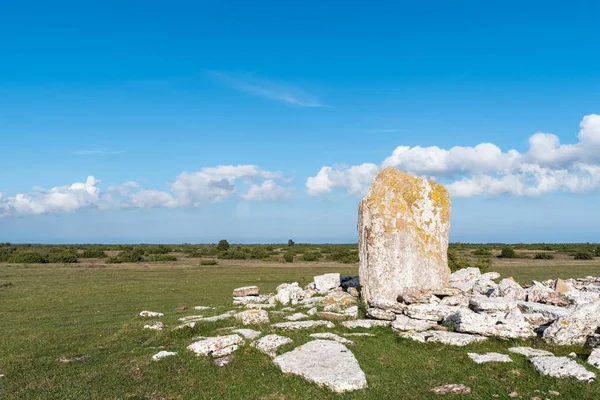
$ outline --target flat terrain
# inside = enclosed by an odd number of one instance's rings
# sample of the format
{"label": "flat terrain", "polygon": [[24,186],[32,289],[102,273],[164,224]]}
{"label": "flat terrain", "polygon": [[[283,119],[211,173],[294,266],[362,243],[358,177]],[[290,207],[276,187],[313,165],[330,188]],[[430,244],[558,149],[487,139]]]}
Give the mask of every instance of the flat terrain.
{"label": "flat terrain", "polygon": [[[311,281],[314,275],[330,272],[357,275],[356,264],[323,263],[266,263],[259,260],[220,260],[218,266],[199,266],[196,259],[167,263],[106,264],[92,260],[71,264],[0,264],[0,283],[11,282],[12,286],[0,288],[0,375],[0,399],[334,399],[431,399],[440,397],[429,392],[429,388],[446,383],[463,383],[473,388],[472,395],[448,396],[442,398],[489,399],[494,395],[506,399],[514,390],[523,398],[599,399],[600,383],[586,384],[540,377],[524,357],[512,355],[514,363],[476,365],[467,358],[466,352],[505,351],[510,345],[531,343],[493,340],[463,348],[418,343],[401,339],[388,329],[373,330],[377,338],[356,337],[352,350],[366,374],[369,390],[337,395],[295,376],[285,375],[272,365],[270,358],[246,345],[235,353],[233,364],[223,368],[214,367],[206,358],[195,356],[185,349],[196,335],[215,335],[217,329],[234,325],[234,320],[204,325],[192,330],[154,332],[141,329],[146,321],[137,315],[144,309],[166,313],[161,320],[170,328],[177,325],[177,319],[185,315],[202,314],[207,316],[231,310],[231,292],[234,287],[256,284],[267,294],[281,283],[297,281],[303,285]],[[579,261],[558,258],[554,260],[493,260],[492,269],[525,283],[532,279],[600,275],[600,260]],[[584,348],[553,348],[538,342],[538,347],[552,350],[559,356],[574,351],[584,357],[588,354]],[[287,351],[308,341],[310,331],[285,335],[294,339],[294,344],[279,350]],[[177,356],[154,363],[149,359],[161,349],[180,352]],[[88,354],[86,361],[60,364],[59,357]],[[193,311],[196,305],[217,306],[216,310],[208,312]],[[561,393],[558,397],[547,394],[550,389]],[[188,306],[186,311],[176,312],[177,307]],[[338,326],[333,332],[346,332]],[[272,323],[282,319],[273,317]]]}

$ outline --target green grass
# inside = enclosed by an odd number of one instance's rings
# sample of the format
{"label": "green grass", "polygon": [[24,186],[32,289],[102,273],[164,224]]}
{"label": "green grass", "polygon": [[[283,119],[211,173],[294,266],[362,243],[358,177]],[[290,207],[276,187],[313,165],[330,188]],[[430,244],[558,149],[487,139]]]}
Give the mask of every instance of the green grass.
{"label": "green grass", "polygon": [[[488,399],[497,394],[506,399],[509,392],[516,391],[524,398],[553,397],[535,392],[557,390],[563,399],[599,399],[600,385],[540,377],[522,356],[512,355],[514,363],[477,366],[467,358],[466,352],[505,351],[518,342],[493,340],[464,348],[422,344],[400,339],[388,329],[375,330],[377,338],[355,337],[352,350],[367,376],[369,390],[338,395],[291,375],[285,375],[272,365],[270,358],[246,345],[235,353],[233,364],[223,368],[214,367],[206,358],[195,356],[185,349],[197,335],[214,335],[217,328],[234,325],[234,321],[223,321],[191,330],[155,332],[141,329],[146,320],[137,316],[141,310],[161,311],[167,315],[161,320],[173,328],[180,316],[196,314],[211,315],[231,310],[231,291],[236,287],[257,284],[265,294],[284,282],[309,283],[314,275],[330,272],[356,274],[356,268],[335,264],[330,267],[290,266],[283,268],[257,267],[157,265],[146,268],[141,265],[111,265],[92,268],[80,264],[67,266],[47,265],[37,266],[0,265],[0,283],[12,281],[13,287],[0,288],[0,375],[0,399],[357,399],[438,399],[428,388],[446,383],[462,383],[472,387],[473,394],[443,398]],[[530,267],[504,267],[500,272],[505,276],[512,275],[519,280],[542,279],[555,276],[556,272]],[[289,350],[308,341],[311,331],[286,334],[295,341],[281,352]],[[150,357],[162,349],[178,351],[180,355],[157,362],[150,361]],[[58,357],[87,353],[90,357],[85,361],[67,364],[57,362]],[[549,349],[562,356],[574,351],[586,356],[583,348],[552,348],[540,343],[538,347]],[[564,277],[591,275],[593,271],[582,268],[561,273]],[[218,306],[213,312],[193,311],[195,305]],[[180,314],[174,311],[184,304],[190,309]],[[339,326],[333,332],[344,332]]]}

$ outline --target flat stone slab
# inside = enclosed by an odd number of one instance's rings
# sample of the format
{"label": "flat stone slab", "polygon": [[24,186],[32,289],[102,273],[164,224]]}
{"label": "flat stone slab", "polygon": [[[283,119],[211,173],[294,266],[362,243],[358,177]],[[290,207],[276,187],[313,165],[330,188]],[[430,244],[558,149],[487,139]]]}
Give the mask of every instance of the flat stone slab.
{"label": "flat stone slab", "polygon": [[325,333],[314,333],[309,336],[316,339],[331,340],[341,343],[345,345],[352,345],[356,344],[352,341],[333,333],[327,332]]}
{"label": "flat stone slab", "polygon": [[404,315],[396,315],[396,319],[392,322],[391,326],[394,331],[423,331],[431,329],[436,326],[437,326],[437,322],[433,321],[421,320],[414,319]]}
{"label": "flat stone slab", "polygon": [[462,333],[441,331],[425,331],[423,332],[397,332],[400,337],[411,339],[423,343],[440,343],[448,345],[461,346],[465,346],[474,343],[478,343],[487,340],[486,337]]}
{"label": "flat stone slab", "polygon": [[156,321],[151,323],[143,326],[144,329],[155,330],[163,330],[165,326],[164,323]]}
{"label": "flat stone slab", "polygon": [[600,369],[600,348],[596,348],[594,349],[593,349],[590,355],[587,360],[587,363],[593,366],[598,369]]}
{"label": "flat stone slab", "polygon": [[348,333],[342,334],[343,336],[348,337],[376,337],[376,335],[371,333],[363,332],[358,332],[356,333]]}
{"label": "flat stone slab", "polygon": [[374,319],[383,320],[393,321],[396,319],[396,315],[394,312],[390,311],[383,310],[378,308],[368,308],[366,312],[367,316]]}
{"label": "flat stone slab", "polygon": [[338,393],[357,390],[367,388],[366,377],[353,354],[347,347],[340,343],[329,340],[315,340],[277,357],[272,362],[285,373],[291,373],[301,376],[309,382],[313,382],[322,387],[324,386]]}
{"label": "flat stone slab", "polygon": [[587,370],[573,359],[566,357],[543,356],[531,358],[530,361],[533,364],[536,371],[542,375],[558,378],[570,378],[585,382],[590,382],[594,380],[596,376],[595,374]]}
{"label": "flat stone slab", "polygon": [[494,352],[481,354],[475,353],[467,353],[468,357],[477,364],[481,364],[491,362],[501,362],[503,363],[512,362],[512,359],[508,355]]}
{"label": "flat stone slab", "polygon": [[518,306],[517,301],[513,299],[500,297],[474,296],[470,299],[469,304],[470,308],[477,312],[506,312],[510,311]]}
{"label": "flat stone slab", "polygon": [[162,313],[150,311],[143,311],[138,314],[142,317],[152,317],[159,318],[164,316],[164,314]]}
{"label": "flat stone slab", "polygon": [[249,309],[261,309],[259,310],[266,309],[271,309],[276,307],[276,304],[267,303],[259,304],[252,303],[248,303],[244,305],[246,306],[245,307]]}
{"label": "flat stone slab", "polygon": [[255,325],[268,324],[270,321],[268,312],[264,310],[246,310],[235,314],[236,319],[244,325]]}
{"label": "flat stone slab", "polygon": [[259,295],[257,296],[245,296],[233,297],[233,304],[236,305],[244,305],[250,303],[255,303],[253,304],[261,303],[265,303],[269,302],[270,298],[269,296],[263,295]]}
{"label": "flat stone slab", "polygon": [[200,311],[211,310],[215,308],[216,307],[204,306],[196,306],[195,305],[194,310]]}
{"label": "flat stone slab", "polygon": [[315,287],[318,292],[323,294],[332,289],[339,287],[341,283],[340,274],[338,273],[331,273],[327,274],[321,275],[313,277],[314,281]]}
{"label": "flat stone slab", "polygon": [[231,335],[211,337],[200,340],[189,345],[188,349],[199,355],[207,356],[215,358],[224,357],[233,353],[240,345],[244,343],[244,339],[240,336],[236,334]]}
{"label": "flat stone slab", "polygon": [[257,338],[261,336],[263,334],[260,332],[255,330],[249,329],[236,329],[231,332],[236,333],[242,335],[244,338],[252,340]]}
{"label": "flat stone slab", "polygon": [[462,384],[447,384],[432,388],[431,387],[430,391],[436,394],[442,395],[447,394],[467,394],[471,393],[471,388]]}
{"label": "flat stone slab", "polygon": [[258,296],[260,292],[260,288],[257,286],[245,286],[247,287],[242,287],[234,289],[233,292],[233,297]]}
{"label": "flat stone slab", "polygon": [[559,318],[563,317],[567,315],[574,310],[569,308],[564,308],[552,305],[539,303],[535,302],[529,302],[521,301],[517,303],[519,307],[524,314],[540,314],[550,319],[555,320]]}
{"label": "flat stone slab", "polygon": [[548,356],[553,356],[555,355],[551,352],[544,350],[536,349],[529,347],[510,347],[512,348],[508,348],[508,351],[512,353],[523,355],[529,358],[533,357]]}
{"label": "flat stone slab", "polygon": [[177,352],[161,351],[160,352],[152,356],[152,359],[153,361],[157,361],[165,358],[171,356],[177,355]]}
{"label": "flat stone slab", "polygon": [[363,328],[368,329],[375,327],[385,327],[391,325],[391,321],[366,319],[364,320],[357,320],[345,321],[341,322],[341,325],[349,329]]}
{"label": "flat stone slab", "polygon": [[333,328],[336,326],[332,322],[328,321],[316,320],[318,321],[301,321],[289,322],[277,323],[270,326],[276,329],[286,331],[290,331],[308,329],[319,327]]}
{"label": "flat stone slab", "polygon": [[256,348],[260,351],[272,357],[276,357],[276,350],[280,347],[289,344],[293,342],[293,340],[287,337],[281,336],[274,334],[264,336],[264,337],[251,343],[251,346]]}
{"label": "flat stone slab", "polygon": [[291,321],[298,321],[300,320],[309,318],[309,316],[305,314],[301,313],[295,313],[295,314],[285,317],[286,320]]}

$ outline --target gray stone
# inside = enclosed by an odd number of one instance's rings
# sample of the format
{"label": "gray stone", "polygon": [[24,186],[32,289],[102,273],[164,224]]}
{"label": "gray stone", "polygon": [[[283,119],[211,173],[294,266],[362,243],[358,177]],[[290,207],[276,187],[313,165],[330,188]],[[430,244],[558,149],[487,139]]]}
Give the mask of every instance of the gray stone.
{"label": "gray stone", "polygon": [[299,286],[297,282],[290,284],[282,284],[277,287],[276,292],[277,290],[276,298],[278,302],[284,305],[290,304],[291,300],[300,300],[304,298],[304,293],[303,289]]}
{"label": "gray stone", "polygon": [[341,283],[340,280],[340,273],[330,273],[327,274],[316,276],[314,278],[315,287],[316,291],[322,294],[326,293],[330,290],[339,287]]}
{"label": "gray stone", "polygon": [[234,289],[233,292],[233,297],[258,296],[260,292],[260,288],[257,286],[245,286],[247,287],[242,287]]}
{"label": "gray stone", "polygon": [[161,351],[160,352],[152,356],[152,359],[153,361],[157,361],[165,358],[171,356],[177,355],[177,352]]}
{"label": "gray stone", "polygon": [[593,372],[588,371],[574,360],[568,357],[563,357],[543,356],[531,358],[530,360],[537,372],[543,375],[558,378],[571,378],[585,382],[590,382],[594,380],[596,376]]}
{"label": "gray stone", "polygon": [[252,340],[257,338],[261,336],[262,334],[261,332],[250,329],[236,329],[231,332],[236,333],[242,335],[244,338]]}
{"label": "gray stone", "polygon": [[554,356],[554,354],[548,351],[543,350],[539,349],[535,349],[530,347],[512,347],[507,349],[509,352],[526,356],[527,358],[545,356]]}
{"label": "gray stone", "polygon": [[347,308],[355,305],[357,301],[355,297],[346,292],[340,291],[334,291],[328,293],[325,297],[322,302],[325,311],[343,312]]}
{"label": "gray stone", "polygon": [[526,299],[527,295],[527,291],[520,286],[513,278],[509,278],[501,280],[496,291],[491,296],[498,297],[504,297],[510,299],[522,301]]}
{"label": "gray stone", "polygon": [[[360,278],[357,276],[343,276],[343,275],[340,277],[341,281],[341,287],[344,289],[350,289],[351,288],[360,289]],[[347,291],[350,292],[349,290]]]}
{"label": "gray stone", "polygon": [[522,312],[526,314],[540,314],[552,320],[555,320],[561,317],[563,317],[571,313],[573,309],[559,307],[552,305],[533,302],[527,302],[519,301],[518,305]]}
{"label": "gray stone", "polygon": [[478,295],[475,295],[470,299],[469,304],[470,308],[477,312],[493,313],[502,312],[508,312],[517,307],[517,301],[509,298],[504,298],[502,297],[496,298]]}
{"label": "gray stone", "polygon": [[542,314],[536,313],[532,313],[534,314],[523,314],[523,318],[524,318],[526,322],[535,327],[538,327],[542,325],[546,325],[551,323],[554,322],[554,319],[546,317]]}
{"label": "gray stone", "polygon": [[412,318],[417,319],[433,321],[441,321],[448,316],[453,314],[462,309],[459,307],[445,306],[434,304],[412,304],[407,306],[406,311],[405,309],[404,314]]}
{"label": "gray stone", "polygon": [[240,321],[244,325],[255,325],[268,324],[270,321],[268,312],[264,310],[246,310],[235,314],[236,319]]}
{"label": "gray stone", "polygon": [[350,318],[348,314],[328,311],[323,311],[321,312],[317,312],[316,316],[321,319],[337,321],[346,320]]}
{"label": "gray stone", "polygon": [[429,289],[423,289],[405,288],[402,295],[398,297],[398,301],[406,304],[425,303],[436,304],[440,302],[440,299],[434,295],[433,291]]}
{"label": "gray stone", "polygon": [[360,297],[360,293],[357,288],[353,287],[348,287],[347,290],[348,293],[352,296],[356,298]]}
{"label": "gray stone", "polygon": [[455,288],[459,289],[463,292],[470,292],[473,288],[477,281],[480,279],[481,275],[479,268],[471,267],[467,268],[464,268],[454,272],[449,277],[449,286]]}
{"label": "gray stone", "polygon": [[276,304],[272,304],[268,303],[264,304],[256,304],[248,303],[250,304],[245,304],[245,308],[252,309],[256,309],[260,310],[267,309],[271,309],[276,307]]}
{"label": "gray stone", "polygon": [[471,393],[471,388],[462,384],[445,384],[440,386],[429,389],[432,392],[439,395],[452,394],[467,394]]}
{"label": "gray stone", "polygon": [[232,354],[240,345],[244,343],[244,339],[240,336],[236,334],[231,335],[205,338],[193,343],[187,347],[188,349],[199,355],[207,356],[215,358],[223,357]]}
{"label": "gray stone", "polygon": [[274,334],[264,336],[264,337],[251,343],[251,346],[256,348],[260,351],[272,357],[275,357],[277,349],[285,345],[290,344],[294,341],[292,339]]}
{"label": "gray stone", "polygon": [[588,337],[595,333],[600,326],[600,301],[588,304],[579,307],[574,311],[567,315],[558,319],[544,331],[543,337],[548,343],[559,345],[566,345],[585,344]]}
{"label": "gray stone", "polygon": [[144,325],[144,329],[157,330],[163,330],[165,326],[164,323],[156,321],[146,325]]}
{"label": "gray stone", "polygon": [[398,336],[424,343],[440,343],[448,345],[461,346],[465,346],[474,343],[485,341],[488,338],[481,336],[454,332],[438,331],[425,331],[421,332],[398,332]]}
{"label": "gray stone", "polygon": [[359,312],[358,306],[352,306],[344,310],[344,314],[350,318],[355,319],[358,317],[358,310]]}
{"label": "gray stone", "polygon": [[570,303],[567,297],[563,294],[555,291],[540,283],[536,281],[533,281],[531,286],[527,289],[527,300],[530,302],[534,302],[551,304],[563,307],[568,307]]}
{"label": "gray stone", "polygon": [[396,319],[396,314],[390,311],[387,311],[376,308],[368,308],[366,312],[367,316],[371,318],[382,320],[387,320],[392,321]]}
{"label": "gray stone", "polygon": [[341,322],[341,325],[349,329],[363,328],[368,329],[375,327],[383,327],[391,325],[391,321],[377,320],[371,320],[368,319],[364,320],[357,320],[345,321]]}
{"label": "gray stone", "polygon": [[298,321],[300,320],[309,318],[309,316],[305,314],[301,313],[295,313],[295,314],[285,317],[286,320],[291,321]]}
{"label": "gray stone", "polygon": [[598,369],[600,369],[600,348],[597,348],[593,349],[587,360],[587,363],[593,366]]}
{"label": "gray stone", "polygon": [[506,339],[529,338],[535,336],[535,333],[530,325],[524,319],[518,308],[506,314],[499,314],[495,315],[487,314],[478,314],[470,310],[462,310],[447,318],[447,322],[453,322],[455,331],[459,332],[479,334],[485,336],[492,336]]}
{"label": "gray stone", "polygon": [[315,307],[311,308],[311,309],[307,311],[307,313],[309,316],[313,316],[317,315],[318,311],[319,310]]}
{"label": "gray stone", "polygon": [[159,318],[164,316],[164,314],[162,313],[150,311],[143,311],[138,314],[142,317],[152,317]]}
{"label": "gray stone", "polygon": [[395,320],[392,322],[391,326],[394,331],[423,331],[431,329],[437,326],[437,322],[433,321],[422,320],[414,319],[404,315],[397,315]]}
{"label": "gray stone", "polygon": [[589,336],[586,342],[586,346],[590,348],[599,348],[600,346],[600,334],[594,334],[590,336]]}
{"label": "gray stone", "polygon": [[441,298],[440,305],[443,306],[451,306],[464,308],[468,308],[469,306],[469,297],[468,297],[464,295],[452,295],[454,296],[449,296],[442,299]]}
{"label": "gray stone", "polygon": [[327,332],[325,333],[318,333],[310,334],[310,337],[317,339],[329,340],[333,340],[337,342],[341,343],[345,345],[352,345],[356,344],[352,341],[335,334],[333,333]]}
{"label": "gray stone", "polygon": [[232,354],[221,357],[215,358],[211,358],[211,360],[212,364],[219,367],[223,367],[230,364],[233,360],[233,356],[231,355]]}
{"label": "gray stone", "polygon": [[194,309],[195,310],[200,311],[211,310],[215,308],[216,307],[202,306],[197,306],[193,307]]}
{"label": "gray stone", "polygon": [[348,337],[376,337],[376,335],[371,333],[362,332],[358,332],[356,333],[348,333],[342,334],[343,336]]}
{"label": "gray stone", "polygon": [[330,328],[330,329],[336,326],[330,321],[317,320],[315,321],[307,321],[287,322],[279,323],[271,325],[272,328],[279,330],[285,331],[289,331],[309,329],[320,327]]}
{"label": "gray stone", "polygon": [[492,352],[482,354],[474,353],[467,353],[468,357],[477,364],[481,364],[491,362],[498,362],[505,363],[512,362],[512,359],[508,355]]}
{"label": "gray stone", "polygon": [[435,289],[447,286],[450,271],[447,264],[448,233],[450,222],[450,198],[448,192],[441,184],[416,177],[392,168],[385,168],[379,172],[372,185],[368,194],[360,204],[358,221],[359,241],[359,272],[362,289],[361,293],[367,302],[375,298],[391,301],[395,301],[406,288],[421,289]]}
{"label": "gray stone", "polygon": [[473,293],[479,294],[486,295],[489,293],[491,293],[498,288],[498,284],[493,281],[489,279],[484,279],[483,277],[476,281],[476,282],[472,289]]}
{"label": "gray stone", "polygon": [[269,302],[270,297],[266,295],[259,295],[255,296],[247,296],[233,297],[233,304],[236,305],[256,304],[260,304]]}
{"label": "gray stone", "polygon": [[301,376],[308,381],[328,388],[338,393],[363,389],[367,387],[366,377],[353,354],[343,344],[328,340],[315,340],[277,357],[272,362],[285,373],[291,373]]}
{"label": "gray stone", "polygon": [[394,300],[394,301],[385,300],[379,299],[372,299],[367,303],[372,307],[393,312],[397,314],[401,314],[405,311],[407,306]]}

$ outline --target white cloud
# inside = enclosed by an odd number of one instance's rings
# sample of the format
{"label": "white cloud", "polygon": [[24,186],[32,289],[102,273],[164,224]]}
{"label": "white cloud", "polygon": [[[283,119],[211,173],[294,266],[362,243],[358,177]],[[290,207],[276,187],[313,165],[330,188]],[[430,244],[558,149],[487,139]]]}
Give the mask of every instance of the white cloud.
{"label": "white cloud", "polygon": [[290,196],[293,193],[292,189],[286,188],[279,185],[273,180],[269,179],[264,181],[261,185],[251,184],[248,190],[245,194],[241,195],[242,199],[249,201],[273,201]]}
{"label": "white cloud", "polygon": [[[503,151],[496,145],[489,143],[482,143],[476,146],[458,146],[447,149],[436,147],[417,147],[399,146],[382,162],[382,167],[392,166],[414,174],[439,180],[447,185],[454,197],[491,196],[537,196],[547,193],[560,191],[577,193],[592,190],[600,185],[600,115],[592,114],[584,117],[580,124],[579,142],[572,144],[562,144],[556,135],[545,133],[536,133],[529,138],[529,150],[523,154],[515,150]],[[306,185],[308,194],[313,196],[328,193],[335,189],[342,189],[352,194],[364,194],[379,168],[373,164],[363,164],[359,166],[337,168],[325,166],[313,177],[307,178]]]}
{"label": "white cloud", "polygon": [[331,107],[321,103],[314,95],[310,94],[299,88],[285,83],[263,78],[250,74],[228,74],[221,72],[209,72],[209,74],[224,84],[236,90],[255,96],[269,99],[301,107]]}

